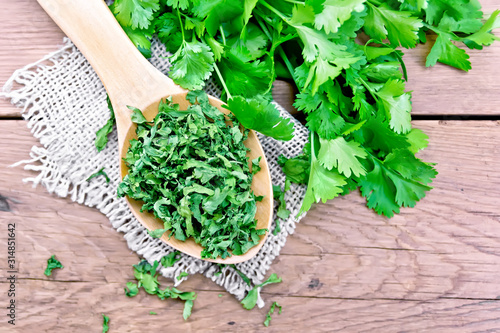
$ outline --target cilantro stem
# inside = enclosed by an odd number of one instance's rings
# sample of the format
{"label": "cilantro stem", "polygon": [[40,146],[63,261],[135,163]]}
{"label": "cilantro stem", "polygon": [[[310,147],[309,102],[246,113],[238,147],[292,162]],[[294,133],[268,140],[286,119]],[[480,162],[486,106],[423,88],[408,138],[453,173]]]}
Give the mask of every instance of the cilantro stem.
{"label": "cilantro stem", "polygon": [[[395,51],[393,52],[398,59],[402,68],[404,77],[407,82],[408,82],[407,68],[402,57],[398,52],[397,50],[393,50]],[[375,39],[371,39],[366,42],[364,47],[365,53],[366,55],[366,49],[369,43],[376,43],[385,46],[385,47],[393,49],[389,44],[384,43],[381,41]]]}
{"label": "cilantro stem", "polygon": [[375,91],[370,87],[366,81],[364,81],[360,76],[358,79],[362,84],[370,93],[375,100],[378,101],[378,97]]}
{"label": "cilantro stem", "polygon": [[185,37],[184,28],[180,14],[179,8],[177,8],[177,15],[179,20],[180,28],[182,36],[183,41],[185,41]]}
{"label": "cilantro stem", "polygon": [[223,78],[221,73],[216,63],[214,63],[214,68],[218,76],[225,91],[227,95],[227,98],[228,100],[232,98],[232,97]]}
{"label": "cilantro stem", "polygon": [[221,27],[219,27],[222,39],[224,45],[226,45],[226,39],[224,31],[222,25],[219,26]]}
{"label": "cilantro stem", "polygon": [[283,0],[286,2],[295,4],[304,5],[305,5],[305,2],[301,1],[291,0]]}
{"label": "cilantro stem", "polygon": [[376,0],[368,0],[367,2],[372,5],[379,6],[381,5],[381,2]]}
{"label": "cilantro stem", "polygon": [[280,12],[276,9],[270,5],[264,0],[259,0],[258,2],[262,4],[262,5],[270,10],[278,16],[283,20],[288,23],[288,19]]}
{"label": "cilantro stem", "polygon": [[297,81],[294,70],[293,66],[289,60],[281,46],[278,46],[277,49],[278,52],[281,58],[282,58],[296,85],[300,92],[301,89]]}

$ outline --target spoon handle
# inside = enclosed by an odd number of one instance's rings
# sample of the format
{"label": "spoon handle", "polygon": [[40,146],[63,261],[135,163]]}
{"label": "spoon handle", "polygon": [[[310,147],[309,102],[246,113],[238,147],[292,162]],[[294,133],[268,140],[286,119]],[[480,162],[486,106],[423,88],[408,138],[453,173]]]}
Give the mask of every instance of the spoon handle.
{"label": "spoon handle", "polygon": [[42,7],[79,49],[90,63],[98,75],[105,87],[113,104],[117,118],[129,118],[129,111],[124,106],[128,105],[140,107],[152,92],[160,90],[169,91],[173,94],[184,91],[170,79],[154,68],[137,49],[125,33],[103,0],[37,0]]}

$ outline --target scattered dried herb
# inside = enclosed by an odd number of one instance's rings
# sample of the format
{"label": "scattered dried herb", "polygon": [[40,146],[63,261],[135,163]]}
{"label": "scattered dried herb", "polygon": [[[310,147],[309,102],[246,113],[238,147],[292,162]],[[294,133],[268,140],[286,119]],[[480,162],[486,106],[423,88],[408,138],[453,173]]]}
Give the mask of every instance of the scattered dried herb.
{"label": "scattered dried herb", "polygon": [[65,267],[56,259],[55,260],[55,255],[52,255],[47,261],[47,267],[44,272],[45,275],[47,276],[51,276],[52,272],[52,270],[57,269],[61,269]]}
{"label": "scattered dried herb", "polygon": [[158,279],[158,274],[157,269],[159,265],[159,261],[155,261],[153,265],[149,264],[146,260],[141,260],[137,265],[133,265],[134,271],[134,276],[138,283],[128,282],[125,291],[126,296],[133,297],[137,295],[140,288],[142,287],[147,294],[155,295],[162,300],[169,298],[177,299],[178,298],[185,301],[183,313],[183,317],[186,321],[191,314],[194,301],[198,295],[194,292],[183,292],[174,287],[167,287],[163,289],[160,289]]}

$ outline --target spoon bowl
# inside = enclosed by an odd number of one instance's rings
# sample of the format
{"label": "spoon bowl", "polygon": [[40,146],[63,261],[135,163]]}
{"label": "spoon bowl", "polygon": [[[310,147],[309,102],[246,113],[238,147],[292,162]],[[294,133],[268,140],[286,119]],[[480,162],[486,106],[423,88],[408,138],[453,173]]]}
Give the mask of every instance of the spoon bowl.
{"label": "spoon bowl", "polygon": [[[115,113],[120,159],[120,173],[122,178],[127,174],[128,168],[123,160],[130,145],[130,140],[136,137],[136,126],[130,119],[131,112],[126,106],[132,106],[141,110],[148,121],[153,120],[157,113],[160,100],[171,97],[173,103],[179,104],[181,110],[185,110],[190,105],[186,98],[187,91],[179,86],[149,63],[131,42],[106,5],[103,0],[37,0],[41,6],[74,43],[90,63],[98,75],[106,89]],[[263,200],[257,203],[257,229],[269,229],[273,215],[273,194],[269,168],[262,148],[255,132],[251,130],[244,145],[251,150],[247,154],[250,160],[261,156],[261,170],[254,175],[251,188],[257,196],[264,196]],[[150,230],[163,228],[163,222],[148,212],[141,212],[142,203],[127,197],[128,204],[133,214],[142,225]],[[197,258],[201,258],[202,247],[191,238],[182,242],[165,234],[160,239],[178,250]],[[204,259],[213,262],[227,264],[239,263],[250,259],[255,256],[262,246],[268,233],[260,236],[260,242],[244,254],[226,258]],[[226,115],[229,111],[222,107],[223,102],[210,95],[208,101]]]}

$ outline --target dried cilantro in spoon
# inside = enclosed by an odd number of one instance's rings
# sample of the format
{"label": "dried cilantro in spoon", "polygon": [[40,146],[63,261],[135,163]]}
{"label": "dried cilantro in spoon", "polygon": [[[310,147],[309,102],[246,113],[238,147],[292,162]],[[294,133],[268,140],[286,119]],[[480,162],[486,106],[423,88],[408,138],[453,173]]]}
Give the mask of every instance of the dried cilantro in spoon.
{"label": "dried cilantro in spoon", "polygon": [[[266,229],[256,229],[256,197],[251,189],[252,175],[246,155],[248,150],[243,143],[247,137],[248,131],[241,131],[238,121],[231,115],[227,116],[233,123],[232,127],[227,125],[225,115],[209,104],[207,95],[200,91],[187,93],[187,98],[192,105],[186,110],[182,110],[169,99],[160,103],[158,113],[153,122],[147,122],[140,110],[133,107],[132,120],[137,123],[137,139],[131,140],[129,149],[124,159],[130,170],[117,189],[120,197],[126,196],[143,202],[142,210],[151,212],[164,222],[164,228],[149,232],[154,237],[160,237],[169,230],[176,239],[183,241],[190,237],[205,248],[200,255],[204,258],[226,258],[232,254],[242,255],[259,242],[259,236],[265,233]],[[258,161],[253,161],[253,169],[257,168]]]}

